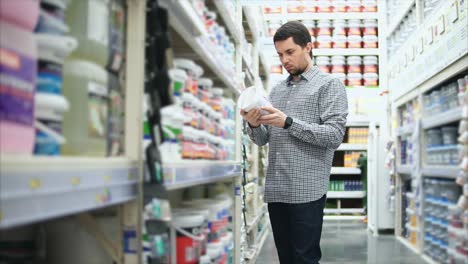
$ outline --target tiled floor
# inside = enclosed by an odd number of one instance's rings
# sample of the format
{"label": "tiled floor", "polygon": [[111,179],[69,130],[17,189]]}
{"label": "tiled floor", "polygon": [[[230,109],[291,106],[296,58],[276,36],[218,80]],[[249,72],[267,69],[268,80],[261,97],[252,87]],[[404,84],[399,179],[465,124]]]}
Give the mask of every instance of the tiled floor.
{"label": "tiled floor", "polygon": [[[421,264],[425,263],[420,256],[414,253],[403,245],[392,235],[382,235],[375,237],[366,229],[366,225],[360,222],[342,221],[325,221],[324,225],[321,244],[323,257],[320,264],[336,264],[340,263],[353,264],[361,264],[365,263],[374,264]],[[274,264],[279,263],[272,234],[269,236],[256,264]]]}

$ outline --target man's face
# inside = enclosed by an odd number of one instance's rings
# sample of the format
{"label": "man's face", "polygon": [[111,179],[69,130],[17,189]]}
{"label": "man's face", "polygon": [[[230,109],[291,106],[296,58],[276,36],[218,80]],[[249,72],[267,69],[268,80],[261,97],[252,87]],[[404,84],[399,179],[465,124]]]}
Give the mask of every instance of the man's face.
{"label": "man's face", "polygon": [[306,69],[308,65],[310,57],[310,52],[312,48],[312,44],[310,41],[307,46],[303,48],[295,43],[292,37],[282,41],[275,41],[275,47],[280,59],[283,66],[291,75],[296,76],[302,74]]}

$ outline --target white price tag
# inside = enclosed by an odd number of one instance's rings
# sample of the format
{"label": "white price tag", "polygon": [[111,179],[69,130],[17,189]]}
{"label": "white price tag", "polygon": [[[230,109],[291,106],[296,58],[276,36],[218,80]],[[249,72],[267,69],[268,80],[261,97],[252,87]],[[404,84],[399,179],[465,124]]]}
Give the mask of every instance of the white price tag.
{"label": "white price tag", "polygon": [[451,5],[450,7],[450,11],[448,15],[448,21],[452,22],[453,23],[458,20],[458,2],[455,0],[454,0]]}
{"label": "white price tag", "polygon": [[445,17],[443,14],[438,20],[436,33],[438,36],[442,35],[445,31]]}
{"label": "white price tag", "polygon": [[433,36],[433,28],[432,26],[428,28],[426,35],[426,41],[427,45],[431,45],[432,44],[434,39]]}

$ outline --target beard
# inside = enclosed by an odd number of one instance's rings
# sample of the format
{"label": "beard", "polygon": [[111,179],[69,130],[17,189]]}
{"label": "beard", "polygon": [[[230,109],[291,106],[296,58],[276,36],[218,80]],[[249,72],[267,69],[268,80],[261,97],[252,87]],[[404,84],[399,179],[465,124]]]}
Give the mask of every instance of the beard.
{"label": "beard", "polygon": [[298,76],[304,73],[305,69],[305,68],[301,69],[294,69],[290,71],[287,70],[290,75],[294,76]]}

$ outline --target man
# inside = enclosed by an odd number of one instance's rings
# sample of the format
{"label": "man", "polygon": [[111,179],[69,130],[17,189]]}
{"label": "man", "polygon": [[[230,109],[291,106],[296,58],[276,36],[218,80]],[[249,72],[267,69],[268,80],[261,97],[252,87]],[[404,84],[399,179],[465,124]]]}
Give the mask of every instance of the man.
{"label": "man", "polygon": [[[342,142],[345,131],[347,112],[347,94],[344,86],[339,80],[321,72],[312,63],[312,46],[310,34],[306,27],[298,22],[288,22],[278,29],[274,37],[274,44],[282,64],[290,75],[286,80],[281,82],[271,90],[270,98],[273,107],[265,107],[247,112],[241,110],[241,114],[248,123],[247,131],[254,143],[260,146],[269,143],[269,166],[267,172],[265,191],[265,202],[267,202],[275,242],[281,264],[318,263],[321,258],[320,240],[322,230],[323,214],[334,152]],[[267,115],[261,115],[261,110],[268,111]]]}

